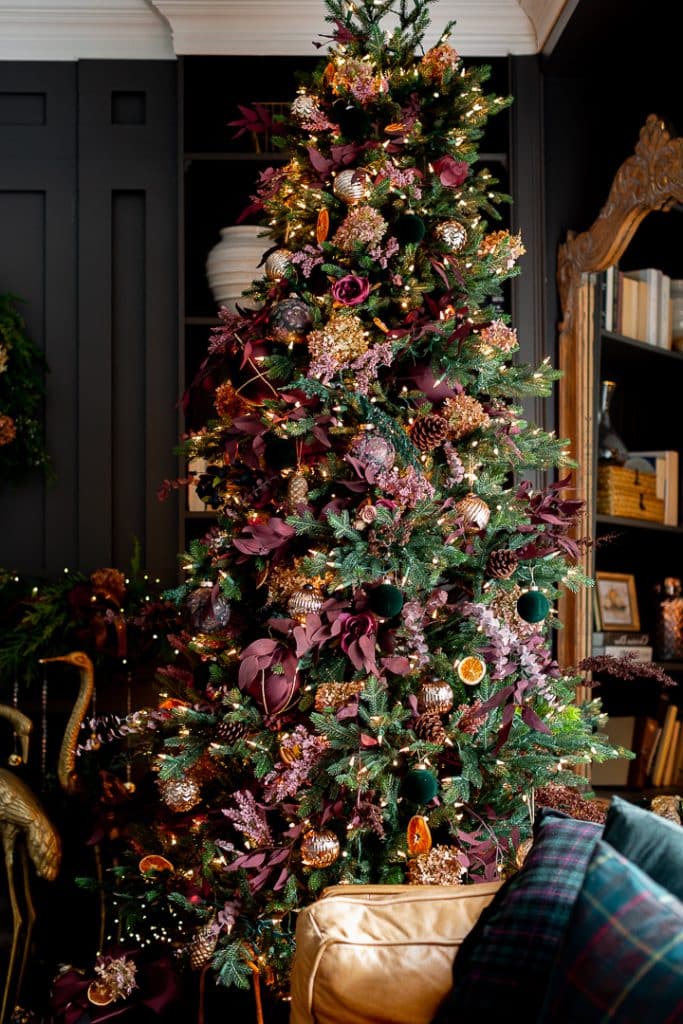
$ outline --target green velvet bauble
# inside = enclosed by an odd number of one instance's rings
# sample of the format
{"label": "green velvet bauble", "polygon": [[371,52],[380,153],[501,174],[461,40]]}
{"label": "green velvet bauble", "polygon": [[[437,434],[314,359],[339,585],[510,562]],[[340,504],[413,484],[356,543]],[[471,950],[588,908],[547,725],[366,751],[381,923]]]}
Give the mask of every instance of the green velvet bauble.
{"label": "green velvet bauble", "polygon": [[370,132],[371,124],[369,115],[361,108],[354,105],[349,107],[344,100],[339,100],[332,106],[332,119],[339,127],[342,134],[347,137],[364,137]]}
{"label": "green velvet bauble", "polygon": [[411,802],[422,805],[429,803],[438,794],[439,784],[437,777],[431,772],[425,769],[418,768],[409,770],[402,783],[401,790],[403,796]]}
{"label": "green velvet bauble", "polygon": [[407,213],[400,216],[396,221],[393,227],[393,233],[399,242],[417,244],[424,238],[426,231],[426,226],[422,218],[414,214]]}
{"label": "green velvet bauble", "polygon": [[380,584],[379,586],[369,591],[367,596],[369,609],[381,618],[392,618],[400,613],[404,603],[404,598],[401,590],[392,584]]}
{"label": "green velvet bauble", "polygon": [[292,467],[296,465],[297,457],[295,442],[287,438],[280,438],[268,432],[264,437],[265,447],[265,460],[268,467],[277,470]]}
{"label": "green velvet bauble", "polygon": [[517,612],[521,618],[528,622],[533,623],[542,621],[548,614],[550,607],[550,603],[548,599],[542,592],[537,589],[530,589],[522,594],[519,598],[516,606]]}

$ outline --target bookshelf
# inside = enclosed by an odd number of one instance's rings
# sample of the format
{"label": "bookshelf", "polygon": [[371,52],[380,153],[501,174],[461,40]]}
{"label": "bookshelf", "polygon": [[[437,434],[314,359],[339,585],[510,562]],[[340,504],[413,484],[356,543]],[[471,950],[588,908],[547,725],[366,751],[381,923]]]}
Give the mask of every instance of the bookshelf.
{"label": "bookshelf", "polygon": [[[602,380],[617,382],[609,409],[612,425],[629,453],[662,453],[675,450],[683,467],[683,353],[672,348],[671,312],[667,291],[650,292],[665,277],[673,281],[683,278],[680,239],[683,235],[683,139],[672,137],[661,119],[651,114],[642,128],[634,153],[618,168],[604,206],[590,229],[579,234],[570,231],[558,254],[558,280],[562,312],[559,334],[559,364],[564,375],[559,388],[559,435],[572,438],[572,455],[578,464],[571,481],[575,493],[586,499],[587,513],[580,532],[594,540],[584,553],[582,567],[590,578],[601,572],[634,576],[641,630],[654,639],[658,599],[655,586],[668,576],[683,577],[683,520],[679,499],[675,513],[669,501],[667,522],[625,514],[611,514],[605,511],[606,474],[597,461]],[[683,705],[677,686],[664,694],[661,683],[651,679],[600,685],[598,692],[609,716],[627,733],[632,722],[637,746],[643,723],[648,717],[663,728],[669,706]],[[594,596],[589,590],[563,598],[560,616],[566,628],[559,634],[558,655],[561,664],[575,665],[593,652]],[[639,279],[641,309],[625,319],[617,306],[616,292],[621,278],[632,283]],[[662,662],[664,670],[683,684],[682,662]],[[652,771],[640,776],[636,791],[649,792],[652,788]],[[610,782],[611,791],[627,791],[626,774],[620,783]],[[641,514],[664,517],[663,503],[655,514],[649,509]],[[680,712],[670,711],[668,721],[681,719]],[[673,787],[683,793],[678,776]]]}

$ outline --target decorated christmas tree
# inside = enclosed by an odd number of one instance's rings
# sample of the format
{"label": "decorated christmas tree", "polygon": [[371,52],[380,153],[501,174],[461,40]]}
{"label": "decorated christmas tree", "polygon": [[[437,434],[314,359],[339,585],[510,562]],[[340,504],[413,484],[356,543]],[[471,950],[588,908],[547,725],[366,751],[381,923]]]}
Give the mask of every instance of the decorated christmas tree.
{"label": "decorated christmas tree", "polygon": [[[581,502],[567,498],[568,444],[523,419],[524,396],[548,396],[557,377],[548,360],[537,367],[516,364],[517,334],[501,304],[502,285],[518,271],[521,237],[493,227],[505,198],[477,156],[484,125],[510,101],[485,92],[488,68],[465,65],[450,41],[450,24],[432,49],[422,49],[430,0],[325,0],[333,31],[331,49],[275,127],[289,160],[262,173],[250,208],[264,226],[264,276],[252,285],[252,310],[223,311],[191,394],[212,394],[213,416],[185,444],[186,453],[209,464],[194,482],[218,525],[181,557],[184,581],[175,594],[189,625],[175,637],[179,663],[166,672],[169,693],[159,708],[138,714],[130,725],[153,759],[158,806],[135,838],[136,863],[116,869],[120,919],[131,933],[172,937],[197,968],[210,962],[223,983],[244,985],[255,970],[276,990],[285,992],[297,911],[334,883],[466,883],[497,878],[512,869],[531,830],[538,791],[583,783],[575,767],[614,754],[599,733],[600,705],[574,702],[577,679],[565,673],[552,656],[553,603],[562,589],[584,586],[572,533],[581,513]],[[524,474],[543,473],[548,485],[534,490]],[[261,116],[246,114],[238,128],[253,126]]]}

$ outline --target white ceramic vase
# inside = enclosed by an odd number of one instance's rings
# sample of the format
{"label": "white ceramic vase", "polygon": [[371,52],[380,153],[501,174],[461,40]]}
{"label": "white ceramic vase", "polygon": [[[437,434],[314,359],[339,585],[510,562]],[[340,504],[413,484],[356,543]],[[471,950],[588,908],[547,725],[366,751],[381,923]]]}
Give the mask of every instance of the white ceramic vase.
{"label": "white ceramic vase", "polygon": [[253,299],[242,297],[242,292],[251,287],[253,281],[264,276],[263,268],[258,268],[264,251],[270,247],[269,239],[264,235],[262,226],[237,225],[224,228],[220,231],[221,239],[209,252],[206,263],[206,272],[210,288],[217,305],[226,307],[234,311],[236,304],[248,308],[253,308],[256,304]]}

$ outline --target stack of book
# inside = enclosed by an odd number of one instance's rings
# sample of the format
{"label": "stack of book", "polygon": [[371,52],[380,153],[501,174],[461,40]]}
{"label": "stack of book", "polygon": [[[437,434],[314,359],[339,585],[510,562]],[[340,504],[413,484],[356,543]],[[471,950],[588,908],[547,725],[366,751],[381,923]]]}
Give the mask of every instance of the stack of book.
{"label": "stack of book", "polygon": [[631,656],[640,662],[651,662],[653,658],[653,647],[650,642],[650,637],[648,633],[631,631],[627,632],[607,631],[597,631],[593,633],[592,652],[593,656],[602,655],[607,655],[618,658]]}
{"label": "stack of book", "polygon": [[611,742],[634,752],[634,760],[619,759],[592,767],[592,780],[594,785],[601,786],[642,788],[675,787],[683,786],[683,725],[681,720],[682,708],[663,697],[657,715],[627,716],[615,716],[608,719],[606,730]]}
{"label": "stack of book", "polygon": [[[603,321],[605,329],[648,344],[667,349],[672,348],[672,306],[671,295],[672,279],[657,268],[645,268],[628,271],[622,271],[615,265],[606,270],[604,284]],[[674,289],[682,282],[674,281]]]}

